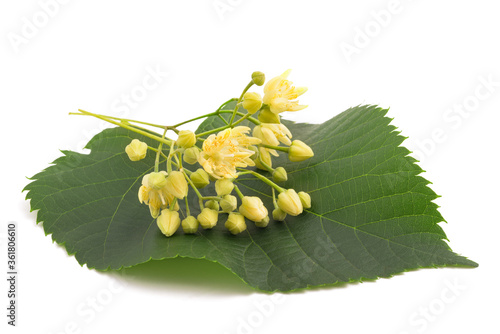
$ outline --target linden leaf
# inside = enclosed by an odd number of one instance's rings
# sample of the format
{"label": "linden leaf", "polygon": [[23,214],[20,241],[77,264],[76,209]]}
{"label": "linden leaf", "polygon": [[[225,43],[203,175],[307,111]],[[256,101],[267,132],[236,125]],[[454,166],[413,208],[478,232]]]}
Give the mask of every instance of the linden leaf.
{"label": "linden leaf", "polygon": [[[351,282],[390,276],[408,270],[425,267],[452,266],[477,267],[476,263],[451,251],[445,240],[446,235],[438,224],[444,220],[432,201],[438,196],[426,185],[430,183],[419,175],[422,171],[408,155],[409,151],[400,145],[404,139],[385,115],[387,110],[372,106],[360,106],[350,109],[320,125],[285,123],[295,137],[310,145],[315,153],[315,157],[300,163],[290,163],[284,153],[274,162],[274,166],[283,166],[288,172],[288,181],[280,186],[308,192],[311,196],[313,207],[297,217],[287,217],[286,222],[272,222],[262,230],[249,221],[247,231],[233,237],[224,227],[225,215],[220,215],[218,225],[212,230],[199,230],[195,235],[184,235],[180,229],[172,238],[163,236],[149,214],[148,207],[139,203],[137,193],[143,176],[153,170],[154,154],[139,162],[131,162],[123,149],[134,137],[156,147],[155,141],[121,128],[108,129],[95,136],[86,146],[92,151],[87,155],[67,151],[48,168],[34,176],[27,188],[32,210],[38,210],[37,222],[42,222],[46,234],[52,234],[53,240],[65,246],[69,254],[74,254],[79,263],[100,270],[128,267],[149,261],[177,257],[205,258],[220,263],[253,287],[268,291],[285,291],[340,282]],[[271,213],[273,207],[270,187],[246,174],[237,180],[245,195],[261,197]],[[211,117],[201,124],[198,133],[225,125],[219,117]],[[193,215],[198,214],[195,194],[191,191],[189,195]]]}

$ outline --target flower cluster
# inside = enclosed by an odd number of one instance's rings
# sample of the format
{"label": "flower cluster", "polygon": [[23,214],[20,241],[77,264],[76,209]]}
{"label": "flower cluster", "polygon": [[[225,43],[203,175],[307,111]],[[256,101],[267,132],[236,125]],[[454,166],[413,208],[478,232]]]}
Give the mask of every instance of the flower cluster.
{"label": "flower cluster", "polygon": [[[269,211],[259,196],[245,196],[238,186],[238,176],[248,174],[270,186],[273,200],[272,220],[284,221],[288,215],[296,216],[311,207],[311,198],[306,192],[283,188],[277,184],[289,180],[284,166],[273,167],[273,158],[284,152],[290,161],[297,162],[311,158],[314,154],[312,149],[302,141],[293,139],[292,133],[281,121],[281,113],[298,111],[307,107],[299,104],[297,98],[308,90],[304,87],[296,87],[287,79],[290,74],[289,70],[265,83],[265,75],[260,72],[253,72],[251,80],[238,99],[232,99],[227,102],[236,102],[234,109],[230,110],[223,109],[228,103],[223,104],[217,111],[203,116],[217,116],[224,119],[225,125],[205,132],[196,134],[188,130],[180,130],[176,128],[193,120],[191,120],[172,126],[166,126],[93,114],[81,110],[82,114],[91,115],[136,132],[159,142],[158,148],[151,147],[135,138],[124,150],[132,162],[144,159],[149,151],[154,151],[156,156],[154,171],[143,176],[138,195],[139,201],[149,206],[151,216],[156,219],[160,231],[167,236],[171,236],[182,226],[184,233],[196,233],[200,225],[204,229],[210,229],[217,225],[220,215],[228,215],[224,225],[231,234],[237,234],[247,230],[246,219],[254,222],[256,226],[264,228],[270,223]],[[192,215],[187,198],[189,189],[195,192],[199,203],[199,213],[196,217]],[[155,135],[143,128],[143,124],[165,129],[162,137]],[[208,196],[201,195],[199,189],[207,187],[213,181],[215,188],[215,194]],[[263,98],[260,93],[247,91],[253,86],[263,86]],[[167,131],[173,131],[177,136],[176,140],[166,137]],[[178,206],[181,200],[186,201],[185,212]],[[190,170],[185,164],[195,166],[196,170]],[[270,174],[257,172],[255,168],[266,171]],[[254,128],[240,124],[244,121]]]}

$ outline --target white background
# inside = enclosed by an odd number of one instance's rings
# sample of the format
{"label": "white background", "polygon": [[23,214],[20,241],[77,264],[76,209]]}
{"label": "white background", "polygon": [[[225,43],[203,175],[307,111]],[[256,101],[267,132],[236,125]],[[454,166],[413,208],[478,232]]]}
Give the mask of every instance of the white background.
{"label": "white background", "polygon": [[[498,130],[500,98],[499,5],[494,1],[291,1],[239,0],[171,1],[3,1],[0,7],[1,37],[0,87],[2,179],[1,203],[2,261],[6,262],[5,224],[10,220],[18,223],[19,244],[18,327],[6,326],[6,281],[0,284],[2,326],[9,333],[142,333],[146,332],[207,333],[466,333],[483,328],[498,329],[498,241],[499,225]],[[453,250],[481,264],[477,269],[429,269],[414,271],[378,281],[285,294],[268,295],[254,291],[221,266],[206,261],[179,259],[148,265],[141,270],[129,270],[126,276],[101,273],[82,267],[38,227],[21,190],[32,176],[61,155],[59,148],[80,151],[89,138],[101,130],[101,121],[67,114],[81,108],[94,112],[170,124],[213,110],[224,100],[239,95],[254,70],[264,71],[269,79],[292,67],[291,81],[310,89],[300,100],[310,108],[286,118],[319,123],[357,104],[377,104],[390,109],[389,114],[405,136],[410,137],[404,144],[416,153],[434,190],[442,196],[436,201],[448,223],[442,223]],[[151,71],[163,72],[146,88],[140,88]],[[135,93],[129,107],[121,99]]]}

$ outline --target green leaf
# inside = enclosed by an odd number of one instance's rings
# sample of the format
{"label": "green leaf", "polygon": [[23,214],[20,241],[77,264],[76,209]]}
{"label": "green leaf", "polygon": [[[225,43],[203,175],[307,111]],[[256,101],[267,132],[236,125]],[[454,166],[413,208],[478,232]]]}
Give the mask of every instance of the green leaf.
{"label": "green leaf", "polygon": [[[315,152],[315,157],[300,163],[290,163],[283,152],[274,164],[284,166],[288,172],[289,180],[281,186],[308,192],[312,199],[313,207],[298,217],[287,217],[286,222],[272,222],[262,230],[249,221],[247,231],[233,237],[224,227],[225,215],[220,215],[218,224],[213,230],[200,230],[196,235],[184,235],[181,230],[168,239],[161,234],[146,205],[139,204],[137,194],[143,175],[151,172],[154,164],[153,154],[138,162],[130,162],[123,148],[135,137],[153,146],[157,145],[149,139],[122,128],[108,129],[94,137],[87,146],[92,151],[87,155],[67,151],[49,167],[33,177],[27,188],[32,210],[38,210],[37,222],[42,222],[46,234],[52,234],[53,240],[65,246],[69,254],[74,254],[79,263],[101,270],[114,269],[136,265],[154,259],[181,257],[202,258],[221,263],[254,288],[270,291],[285,291],[340,282],[352,282],[391,276],[397,273],[423,267],[454,266],[476,267],[476,263],[452,252],[445,241],[446,237],[438,223],[444,221],[433,201],[438,196],[426,185],[430,183],[419,175],[422,171],[408,155],[409,151],[400,145],[404,139],[385,115],[387,110],[372,106],[357,106],[320,125],[285,123],[296,138],[309,144]],[[271,191],[269,186],[245,174],[239,178],[240,189],[247,195],[260,196],[271,213],[272,207]],[[219,117],[211,117],[201,124],[198,133],[224,125]],[[198,214],[195,194],[190,192],[192,214]]]}

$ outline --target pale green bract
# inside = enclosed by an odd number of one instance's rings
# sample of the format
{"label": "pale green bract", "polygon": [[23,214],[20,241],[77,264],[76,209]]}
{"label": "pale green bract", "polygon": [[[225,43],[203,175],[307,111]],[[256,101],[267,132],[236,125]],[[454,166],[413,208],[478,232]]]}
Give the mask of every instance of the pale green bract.
{"label": "pale green bract", "polygon": [[[153,140],[121,128],[108,129],[95,136],[86,147],[92,150],[88,155],[67,151],[47,169],[35,175],[27,188],[32,210],[38,210],[37,222],[42,222],[45,233],[64,246],[80,263],[99,270],[117,269],[132,266],[148,261],[178,257],[204,258],[222,264],[254,288],[269,291],[288,291],[301,288],[385,277],[417,268],[451,266],[477,267],[476,263],[451,251],[439,223],[444,220],[433,201],[437,196],[428,186],[428,181],[419,175],[422,171],[408,155],[409,151],[400,145],[404,139],[385,115],[387,110],[374,106],[359,106],[350,109],[319,125],[284,122],[296,138],[305,141],[314,151],[314,157],[301,163],[290,163],[283,152],[275,165],[282,166],[288,171],[288,180],[280,186],[309,192],[313,206],[297,217],[288,216],[284,222],[271,221],[266,229],[257,228],[253,222],[247,221],[248,230],[233,236],[224,226],[227,214],[220,214],[218,225],[211,230],[200,230],[195,234],[185,234],[180,230],[168,239],[159,230],[147,207],[139,203],[137,193],[144,175],[151,172],[155,157],[150,153],[145,160],[130,162],[123,148],[135,138],[156,147]],[[273,209],[270,187],[251,176],[245,175],[238,178],[237,183],[245,195],[261,197],[270,213]],[[201,124],[198,133],[225,125],[214,115]],[[191,191],[189,195],[193,215],[198,215],[196,195]]]}

